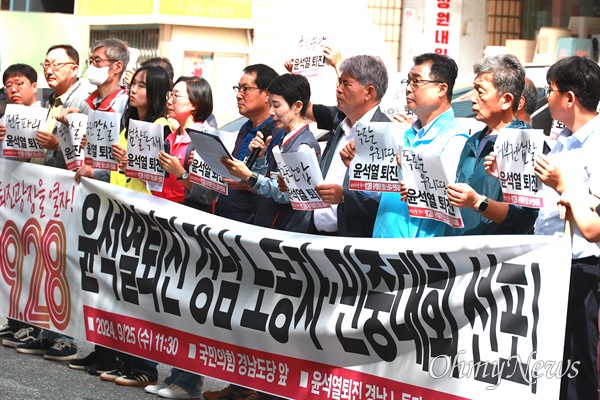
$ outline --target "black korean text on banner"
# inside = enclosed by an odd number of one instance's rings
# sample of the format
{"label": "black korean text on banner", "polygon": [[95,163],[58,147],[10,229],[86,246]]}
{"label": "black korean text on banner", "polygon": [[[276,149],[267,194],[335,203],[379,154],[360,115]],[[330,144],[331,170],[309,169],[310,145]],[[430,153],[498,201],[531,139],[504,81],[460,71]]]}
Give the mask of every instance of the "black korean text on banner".
{"label": "black korean text on banner", "polygon": [[45,158],[44,150],[38,143],[36,138],[38,130],[42,127],[48,113],[47,109],[39,107],[20,105],[22,104],[7,104],[4,116],[4,123],[6,127],[6,135],[2,144],[3,154],[6,157],[33,158]]}
{"label": "black korean text on banner", "polygon": [[165,176],[165,172],[158,160],[159,152],[164,149],[164,125],[135,120],[130,120],[127,133],[127,153],[128,161],[127,165],[126,176],[148,182],[154,183],[162,186]]}
{"label": "black korean text on banner", "polygon": [[543,186],[541,182],[534,172],[535,157],[543,152],[545,137],[543,130],[533,129],[514,129],[504,128],[499,131],[494,147],[503,196],[506,203],[535,208],[543,208],[543,198],[540,192]]}
{"label": "black korean text on banner", "polygon": [[354,137],[356,154],[351,163],[349,170],[350,177],[349,182],[350,190],[356,190],[386,192],[400,192],[400,187],[396,157],[398,146],[403,136],[404,125],[395,123],[383,122],[371,122],[365,125],[359,121],[356,125],[356,132]]}
{"label": "black korean text on banner", "polygon": [[328,63],[324,55],[324,47],[326,44],[326,38],[324,35],[310,34],[302,34],[297,41],[297,45],[296,52],[292,60],[292,74],[300,74],[308,77],[321,74],[326,68]]}
{"label": "black korean text on banner", "polygon": [[[49,218],[64,221],[67,238],[67,274],[72,302],[71,325],[59,332],[170,365],[294,399],[371,398],[500,399],[557,399],[560,385],[555,360],[561,360],[570,260],[569,240],[537,236],[497,236],[408,240],[333,238],[274,231],[227,220],[160,199],[93,180],[75,185],[69,172],[0,159],[0,222],[14,220],[20,230],[31,216],[26,198],[18,191],[23,181],[29,187],[42,181],[76,188],[76,208]],[[8,315],[10,285],[3,276],[0,282],[0,313]],[[567,373],[577,373],[576,364],[568,364]],[[25,289],[30,275],[22,274]],[[24,264],[31,264],[31,256],[24,257]],[[12,259],[13,251],[0,254]]]}
{"label": "black korean text on banner", "polygon": [[72,113],[67,115],[68,125],[64,125],[58,121],[56,126],[58,133],[59,146],[64,157],[67,169],[74,170],[82,166],[85,160],[85,154],[84,150],[81,146],[81,142],[86,132],[88,116],[86,114],[76,113]]}
{"label": "black korean text on banner", "polygon": [[119,140],[121,113],[108,112],[97,110],[89,110],[88,115],[87,129],[86,131],[87,139],[85,157],[85,164],[90,165],[96,169],[114,171],[118,171],[118,162],[113,158],[112,151],[112,144],[118,144]]}
{"label": "black korean text on banner", "polygon": [[438,220],[458,229],[464,226],[460,210],[449,203],[447,196],[447,187],[450,182],[440,157],[436,154],[422,153],[419,148],[408,148],[400,146],[402,178],[408,189],[407,203],[410,216]]}
{"label": "black korean text on banner", "polygon": [[227,178],[238,180],[235,176],[231,175],[221,163],[221,158],[224,157],[232,158],[231,153],[235,144],[230,138],[235,136],[225,131],[219,131],[209,126],[205,125],[202,132],[191,129],[187,129],[194,147],[194,158],[190,168],[190,181],[218,192],[224,195],[228,195],[228,187],[227,183],[223,182],[223,175]]}
{"label": "black korean text on banner", "polygon": [[[293,209],[300,210],[312,210],[322,208],[330,208],[329,204],[322,201],[315,187],[323,182],[321,171],[314,150],[303,145],[297,152],[289,153],[282,153],[277,145],[273,150],[273,155],[277,163],[279,171],[287,185],[290,203]],[[272,176],[271,179],[277,179],[277,176]]]}

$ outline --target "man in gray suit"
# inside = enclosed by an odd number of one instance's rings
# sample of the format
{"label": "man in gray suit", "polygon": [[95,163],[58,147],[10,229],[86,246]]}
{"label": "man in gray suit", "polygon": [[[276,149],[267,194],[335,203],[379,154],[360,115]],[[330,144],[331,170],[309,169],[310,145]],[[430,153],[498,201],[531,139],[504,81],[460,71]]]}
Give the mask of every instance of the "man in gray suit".
{"label": "man in gray suit", "polygon": [[328,142],[322,157],[321,168],[324,178],[324,183],[316,187],[319,194],[324,201],[332,205],[331,209],[315,210],[313,217],[317,233],[344,236],[371,237],[378,205],[377,201],[366,196],[361,192],[349,190],[348,168],[340,156],[340,152],[354,136],[357,122],[390,122],[389,118],[380,110],[379,105],[388,87],[388,74],[385,66],[379,56],[359,55],[344,60],[339,67],[340,73],[336,95],[339,110],[347,116],[336,128],[334,133]]}

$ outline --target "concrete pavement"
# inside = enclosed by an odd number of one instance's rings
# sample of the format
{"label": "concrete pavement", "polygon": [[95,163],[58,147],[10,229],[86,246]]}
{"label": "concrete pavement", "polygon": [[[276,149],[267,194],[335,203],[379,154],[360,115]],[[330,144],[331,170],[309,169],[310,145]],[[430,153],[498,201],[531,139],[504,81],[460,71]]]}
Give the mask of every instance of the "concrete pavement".
{"label": "concrete pavement", "polygon": [[[13,348],[0,345],[0,399],[23,400],[47,400],[70,399],[93,400],[151,400],[158,399],[158,397],[147,393],[141,388],[120,386],[113,383],[103,381],[97,376],[93,376],[84,371],[70,369],[67,362],[45,360],[41,355],[28,355],[19,353]],[[207,377],[204,384],[204,390],[219,390],[228,383]],[[94,349],[90,342],[80,342],[78,348],[80,356],[85,356]],[[170,367],[159,363],[159,380],[163,379],[170,374]]]}

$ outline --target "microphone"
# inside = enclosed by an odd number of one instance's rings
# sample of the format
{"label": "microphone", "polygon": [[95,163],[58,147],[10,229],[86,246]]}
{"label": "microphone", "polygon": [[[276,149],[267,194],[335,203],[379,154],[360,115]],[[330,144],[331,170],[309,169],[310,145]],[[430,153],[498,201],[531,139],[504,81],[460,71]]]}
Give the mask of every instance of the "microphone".
{"label": "microphone", "polygon": [[[246,162],[246,165],[250,170],[258,157],[260,151],[259,147],[252,150],[252,151]],[[274,128],[273,124],[269,122],[269,123],[264,124],[266,125],[259,131],[263,134],[263,139],[266,143],[266,139],[271,135]]]}

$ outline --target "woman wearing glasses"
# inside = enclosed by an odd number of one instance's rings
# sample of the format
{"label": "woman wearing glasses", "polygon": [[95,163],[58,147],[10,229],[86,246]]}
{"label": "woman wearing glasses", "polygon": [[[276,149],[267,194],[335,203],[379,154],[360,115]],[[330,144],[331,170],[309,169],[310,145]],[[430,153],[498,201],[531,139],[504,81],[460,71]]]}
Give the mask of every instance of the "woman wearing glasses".
{"label": "woman wearing glasses", "polygon": [[210,212],[212,204],[216,198],[217,193],[210,190],[194,190],[191,196],[186,196],[186,191],[197,189],[189,179],[188,164],[189,155],[193,149],[190,138],[185,128],[200,130],[212,113],[213,107],[212,92],[209,84],[205,79],[197,77],[180,77],[176,82],[173,91],[169,93],[167,101],[168,116],[179,124],[179,128],[165,138],[167,149],[159,154],[159,161],[161,165],[169,174],[164,183],[162,192],[154,192],[155,195],[205,211]]}
{"label": "woman wearing glasses", "polygon": [[[263,140],[263,135],[259,132],[249,145],[249,150],[260,149],[256,164],[251,171],[242,161],[235,159],[222,159],[223,164],[228,168],[230,173],[248,183],[252,189],[262,196],[257,209],[255,220],[256,225],[297,232],[307,232],[310,213],[292,209],[287,192],[283,192],[279,189],[277,181],[271,178],[278,176],[278,169],[275,161],[272,157],[268,159],[265,155],[273,137],[269,137]],[[320,160],[320,147],[304,118],[310,98],[310,86],[306,78],[300,75],[284,74],[274,79],[268,86],[269,95],[270,115],[277,129],[284,129],[284,134],[278,143],[282,153],[299,151],[303,147],[308,147],[312,149]]]}

